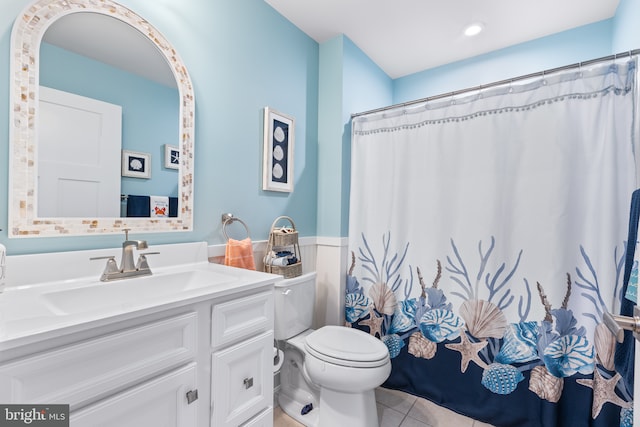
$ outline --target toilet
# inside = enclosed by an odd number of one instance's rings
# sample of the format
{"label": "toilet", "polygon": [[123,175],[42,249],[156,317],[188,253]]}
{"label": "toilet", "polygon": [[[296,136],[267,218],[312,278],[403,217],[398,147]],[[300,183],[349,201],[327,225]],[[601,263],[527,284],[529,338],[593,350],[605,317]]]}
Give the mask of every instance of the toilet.
{"label": "toilet", "polygon": [[278,394],[278,404],[286,414],[308,427],[333,427],[338,426],[361,427],[379,427],[374,390],[387,379],[391,371],[390,357],[386,345],[378,339],[363,331],[342,326],[325,326],[315,330],[311,329],[315,299],[316,273],[309,273],[290,279],[285,279],[275,285],[275,336],[279,346],[284,352],[284,360],[280,373],[280,388]]}

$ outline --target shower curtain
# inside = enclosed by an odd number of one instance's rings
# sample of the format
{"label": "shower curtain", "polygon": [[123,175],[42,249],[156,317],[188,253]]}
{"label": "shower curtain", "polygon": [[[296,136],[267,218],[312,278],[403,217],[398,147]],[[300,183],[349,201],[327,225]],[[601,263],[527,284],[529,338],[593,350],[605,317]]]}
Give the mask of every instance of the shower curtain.
{"label": "shower curtain", "polygon": [[636,61],[628,60],[566,71],[422,104],[355,117],[352,122],[352,158],[349,242],[352,261],[347,277],[346,323],[380,338],[388,346],[392,360],[392,374],[383,386],[419,395],[462,414],[498,426],[629,426],[632,421],[632,396],[614,367],[615,340],[602,323],[603,311],[617,312],[620,304],[630,198],[637,185],[636,154]]}

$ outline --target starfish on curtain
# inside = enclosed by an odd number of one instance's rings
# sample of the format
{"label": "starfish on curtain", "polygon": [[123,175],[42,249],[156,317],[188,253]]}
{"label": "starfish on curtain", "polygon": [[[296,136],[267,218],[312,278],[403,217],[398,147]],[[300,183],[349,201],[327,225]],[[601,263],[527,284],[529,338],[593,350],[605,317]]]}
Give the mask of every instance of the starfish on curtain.
{"label": "starfish on curtain", "polygon": [[597,367],[594,371],[594,375],[593,379],[577,379],[576,382],[582,385],[593,389],[592,419],[597,418],[604,404],[608,402],[623,408],[631,408],[631,403],[624,400],[615,393],[615,388],[622,375],[616,372],[614,376],[608,379],[604,378]]}
{"label": "starfish on curtain", "polygon": [[484,348],[489,343],[486,341],[482,341],[474,343],[469,340],[465,331],[463,330],[460,334],[461,339],[460,343],[450,344],[445,344],[445,347],[452,350],[457,351],[461,353],[461,371],[462,373],[466,372],[470,361],[474,361],[479,366],[484,369],[485,369],[489,366],[479,357],[478,352]]}
{"label": "starfish on curtain", "polygon": [[368,326],[370,330],[370,334],[374,337],[377,333],[381,337],[382,335],[381,330],[381,326],[383,322],[383,317],[378,317],[373,309],[369,307],[369,319],[360,321],[358,324]]}

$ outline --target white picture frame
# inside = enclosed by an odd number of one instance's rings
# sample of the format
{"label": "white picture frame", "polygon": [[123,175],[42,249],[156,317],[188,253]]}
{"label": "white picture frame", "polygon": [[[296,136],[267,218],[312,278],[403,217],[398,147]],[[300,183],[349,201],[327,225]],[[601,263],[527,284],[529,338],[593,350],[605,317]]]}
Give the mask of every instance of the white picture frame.
{"label": "white picture frame", "polygon": [[147,153],[138,152],[126,150],[122,150],[122,171],[121,175],[124,177],[129,177],[147,179],[151,179],[151,155]]}
{"label": "white picture frame", "polygon": [[263,178],[262,189],[266,191],[293,192],[294,184],[294,153],[295,131],[295,119],[292,117],[275,110],[269,107],[264,107],[264,124],[263,165]]}
{"label": "white picture frame", "polygon": [[180,165],[180,152],[179,147],[167,144],[165,144],[164,147],[165,148],[164,153],[164,167],[168,169],[173,169],[178,170]]}

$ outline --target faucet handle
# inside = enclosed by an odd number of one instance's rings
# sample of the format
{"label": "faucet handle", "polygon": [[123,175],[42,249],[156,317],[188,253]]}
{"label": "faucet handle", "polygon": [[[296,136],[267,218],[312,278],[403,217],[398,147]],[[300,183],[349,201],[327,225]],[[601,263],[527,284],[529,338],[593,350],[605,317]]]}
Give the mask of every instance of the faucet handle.
{"label": "faucet handle", "polygon": [[139,256],[136,265],[136,270],[150,270],[150,268],[148,264],[146,256],[151,255],[160,254],[160,252],[146,252],[139,254]]}
{"label": "faucet handle", "polygon": [[107,259],[106,265],[101,277],[100,281],[107,281],[109,276],[109,275],[120,272],[116,262],[114,256],[105,256],[101,257],[91,257],[90,260],[94,260]]}
{"label": "faucet handle", "polygon": [[[115,262],[115,256],[101,256],[99,257],[90,257],[89,259],[93,261],[94,260],[108,259],[107,260],[107,265],[108,267],[111,263],[112,260],[114,264]],[[117,268],[116,269],[117,271]]]}

